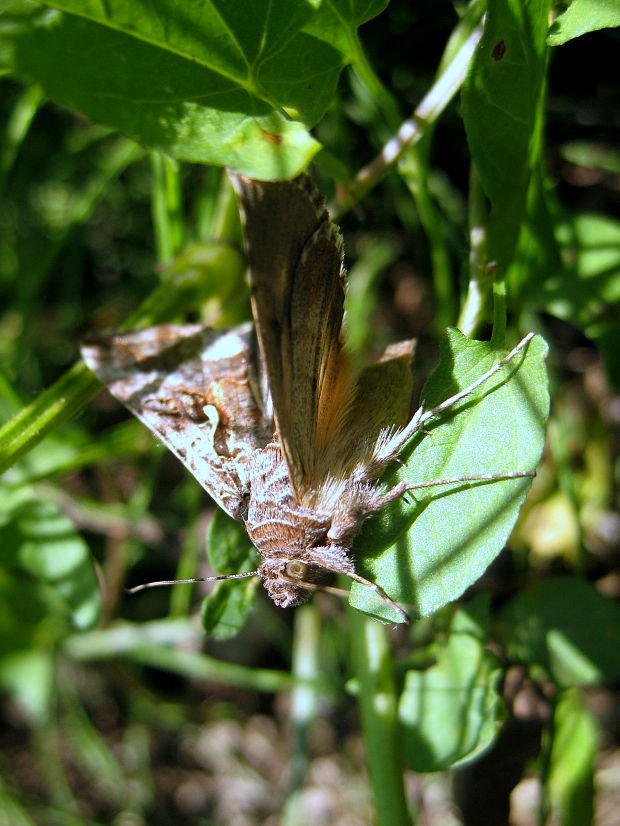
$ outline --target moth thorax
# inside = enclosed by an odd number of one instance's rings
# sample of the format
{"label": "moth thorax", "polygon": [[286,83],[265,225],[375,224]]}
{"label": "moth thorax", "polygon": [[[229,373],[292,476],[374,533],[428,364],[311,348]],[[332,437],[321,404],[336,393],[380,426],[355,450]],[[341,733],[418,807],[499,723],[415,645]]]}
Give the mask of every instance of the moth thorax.
{"label": "moth thorax", "polygon": [[263,561],[259,569],[259,573],[263,578],[263,585],[276,605],[283,607],[298,605],[306,601],[318,582],[322,580],[326,572],[299,559],[272,558]]}

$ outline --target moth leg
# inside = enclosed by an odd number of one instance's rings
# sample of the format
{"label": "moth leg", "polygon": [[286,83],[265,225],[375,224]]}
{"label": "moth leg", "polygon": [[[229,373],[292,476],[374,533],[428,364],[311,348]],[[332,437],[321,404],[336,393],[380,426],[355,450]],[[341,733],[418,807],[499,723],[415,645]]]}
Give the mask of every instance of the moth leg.
{"label": "moth leg", "polygon": [[399,483],[385,493],[377,500],[374,512],[378,511],[399,498],[408,491],[446,485],[473,482],[488,482],[521,478],[530,478],[536,475],[535,471],[515,471],[504,473],[493,473],[461,476],[417,483],[410,483],[403,481]]}
{"label": "moth leg", "polygon": [[423,406],[417,409],[409,423],[379,446],[371,462],[373,468],[381,468],[396,458],[408,440],[428,421],[451,407],[470,394],[494,375],[513,359],[520,352],[524,349],[535,336],[533,331],[524,336],[518,344],[502,359],[494,365],[476,380],[460,391],[429,410],[425,411]]}
{"label": "moth leg", "polygon": [[[367,579],[356,573],[352,566],[347,566],[347,570],[343,570],[336,568],[325,567],[325,570],[330,570],[335,573],[344,575],[350,579],[363,585],[373,590],[382,600],[393,608],[400,616],[403,623],[409,624],[410,620],[404,609],[394,600],[377,584]],[[308,587],[308,585],[302,581],[296,580],[301,587]],[[310,585],[311,590],[315,588],[311,583]]]}
{"label": "moth leg", "polygon": [[409,617],[403,608],[395,601],[378,585],[355,573],[347,573],[346,575],[352,580],[372,589],[381,599],[393,608],[400,615],[402,623],[410,624],[410,620]]}

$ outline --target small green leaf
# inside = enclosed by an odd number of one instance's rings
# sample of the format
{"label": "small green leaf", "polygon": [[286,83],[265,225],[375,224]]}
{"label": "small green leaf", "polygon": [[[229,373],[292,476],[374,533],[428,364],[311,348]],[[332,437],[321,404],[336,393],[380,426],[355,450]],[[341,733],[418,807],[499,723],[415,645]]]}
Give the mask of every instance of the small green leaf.
{"label": "small green leaf", "polygon": [[99,590],[86,545],[76,532],[72,523],[56,506],[38,496],[27,486],[13,489],[1,484],[0,545],[2,560],[0,576],[0,687],[11,692],[27,714],[38,721],[44,721],[49,713],[53,687],[53,658],[56,645],[73,629],[91,628],[98,620],[100,604]]}
{"label": "small green leaf", "polygon": [[[255,576],[241,579],[224,581],[217,584],[213,591],[203,602],[201,616],[204,629],[216,639],[227,639],[235,635],[245,624],[259,581]],[[210,561],[215,571],[220,574],[231,574],[255,570],[258,564],[258,553],[251,543],[242,525],[234,521],[220,509],[217,509],[210,524],[207,539],[207,548]]]}
{"label": "small green leaf", "polygon": [[[480,576],[506,544],[531,481],[526,478],[479,483],[463,483],[412,491],[365,524],[354,546],[358,572],[383,588],[392,599],[425,616],[460,596]],[[549,402],[545,367],[546,343],[537,336],[530,343],[525,354],[519,354],[495,376],[419,432],[403,452],[404,467],[395,466],[383,481],[384,489],[392,488],[401,478],[413,483],[479,474],[534,470],[543,448]],[[424,407],[432,408],[479,377],[505,354],[494,351],[488,343],[470,340],[454,329],[443,343],[440,362],[423,391]],[[353,585],[353,605],[363,607],[361,589]]]}
{"label": "small green leaf", "polygon": [[399,715],[402,726],[405,757],[409,767],[419,772],[440,771],[466,762],[478,756],[493,743],[504,715],[502,702],[498,689],[501,672],[497,659],[485,649],[486,629],[488,622],[488,601],[478,600],[478,602],[456,612],[452,621],[447,639],[434,645],[431,653],[436,657],[436,664],[423,671],[411,670],[407,672],[405,686],[399,705]]}
{"label": "small green leaf", "polygon": [[33,582],[51,587],[54,600],[58,602],[57,613],[67,612],[74,627],[83,629],[92,627],[98,621],[100,606],[99,590],[87,546],[77,532],[72,522],[55,505],[40,498],[29,488],[23,487],[16,490],[5,488],[3,500],[4,511],[0,528],[0,545],[4,550],[4,560],[11,568],[29,576]]}
{"label": "small green leaf", "polygon": [[553,736],[547,780],[548,797],[554,821],[563,826],[587,826],[593,822],[594,778],[594,768],[598,743],[598,733],[596,724],[584,703],[580,693],[575,690],[569,690],[562,694],[555,708],[553,723]]}
{"label": "small green leaf", "polygon": [[31,720],[41,723],[46,720],[50,712],[50,703],[54,690],[54,664],[52,651],[34,647],[32,646],[6,653],[0,651],[0,685],[4,691],[10,692],[17,700],[21,707]]}
{"label": "small green leaf", "polygon": [[609,377],[616,387],[620,387],[620,365],[617,358],[620,337],[620,222],[606,216],[586,213],[566,220],[558,228],[558,240],[563,252],[563,263],[546,272],[543,278],[533,279],[527,284],[524,296],[529,306],[538,310],[543,307],[552,314],[578,326],[591,341],[595,342],[602,352]]}
{"label": "small green leaf", "polygon": [[534,584],[528,591],[518,596],[507,605],[500,616],[498,631],[510,657],[526,664],[542,666],[561,687],[592,684],[617,679],[620,675],[620,609],[614,602],[603,595],[591,584],[579,578],[567,576],[547,579]]}
{"label": "small green leaf", "polygon": [[620,26],[620,6],[616,0],[572,0],[568,8],[553,22],[547,42],[553,46],[560,45],[583,34],[604,28]]}
{"label": "small green leaf", "polygon": [[231,518],[219,507],[214,513],[207,535],[207,549],[209,560],[217,574],[232,574],[256,569],[258,562],[258,553],[251,543],[243,526]]}
{"label": "small green leaf", "polygon": [[206,632],[215,639],[223,640],[232,638],[242,629],[246,621],[258,587],[260,583],[257,577],[252,577],[238,581],[231,580],[218,583],[212,593],[204,599],[201,610],[201,621]]}

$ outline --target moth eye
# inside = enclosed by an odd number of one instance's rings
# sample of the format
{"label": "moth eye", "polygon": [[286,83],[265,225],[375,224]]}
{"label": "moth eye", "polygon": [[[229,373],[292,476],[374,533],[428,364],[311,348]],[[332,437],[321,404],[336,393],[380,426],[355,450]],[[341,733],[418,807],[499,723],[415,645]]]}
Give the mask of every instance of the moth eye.
{"label": "moth eye", "polygon": [[285,570],[286,573],[290,578],[302,581],[307,580],[309,572],[308,565],[298,560],[294,560],[287,563]]}

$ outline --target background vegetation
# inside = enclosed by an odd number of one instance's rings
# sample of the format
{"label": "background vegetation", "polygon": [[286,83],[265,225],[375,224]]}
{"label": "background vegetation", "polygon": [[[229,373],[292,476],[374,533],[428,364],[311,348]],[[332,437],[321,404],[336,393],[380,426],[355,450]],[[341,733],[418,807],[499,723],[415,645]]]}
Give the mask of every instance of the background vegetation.
{"label": "background vegetation", "polygon": [[[617,52],[620,15],[606,0],[577,0],[549,27],[550,15],[565,10],[514,0],[469,3],[334,0],[195,4],[6,1],[0,19],[1,88],[0,207],[0,471],[0,685],[3,691],[0,766],[0,821],[9,824],[405,824],[612,824],[618,806],[620,633],[619,520],[617,512],[620,257]],[[533,328],[548,340],[552,409],[545,455],[510,545],[458,603],[444,604],[474,580],[472,573],[437,597],[440,610],[394,632],[322,594],[294,613],[274,609],[252,583],[221,588],[200,607],[201,588],[180,587],[127,598],[122,588],[145,580],[235,568],[248,553],[247,543],[213,508],[195,481],[104,393],[76,356],[83,334],[190,316],[224,327],[248,317],[237,213],[221,164],[263,178],[292,176],[310,163],[343,228],[349,273],[348,333],[355,357],[369,358],[389,342],[416,335],[419,387],[437,361],[437,343],[450,324],[499,348]],[[532,399],[545,396],[540,373],[530,381]]]}

